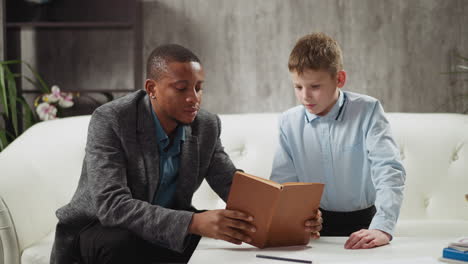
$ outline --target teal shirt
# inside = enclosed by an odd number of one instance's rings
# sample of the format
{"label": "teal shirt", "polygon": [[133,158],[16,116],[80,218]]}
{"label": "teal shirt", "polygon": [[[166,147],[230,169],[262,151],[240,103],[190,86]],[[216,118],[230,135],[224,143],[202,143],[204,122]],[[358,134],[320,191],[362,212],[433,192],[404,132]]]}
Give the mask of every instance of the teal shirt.
{"label": "teal shirt", "polygon": [[169,147],[170,139],[163,129],[154,111],[152,113],[156,128],[156,138],[158,143],[159,161],[159,175],[160,175],[158,187],[153,199],[153,204],[165,207],[171,207],[175,191],[180,164],[180,158],[181,146],[185,138],[185,131],[183,125],[178,125],[176,129],[176,134],[173,140],[173,144]]}

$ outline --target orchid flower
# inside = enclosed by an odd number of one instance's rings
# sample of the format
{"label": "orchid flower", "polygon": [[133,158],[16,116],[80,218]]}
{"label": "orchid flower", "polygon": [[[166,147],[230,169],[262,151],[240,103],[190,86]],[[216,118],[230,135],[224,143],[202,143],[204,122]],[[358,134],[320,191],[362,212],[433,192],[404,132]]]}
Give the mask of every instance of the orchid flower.
{"label": "orchid flower", "polygon": [[74,106],[73,97],[72,93],[63,93],[64,96],[59,100],[59,106],[63,108],[68,108]]}
{"label": "orchid flower", "polygon": [[40,119],[45,121],[48,120],[56,119],[57,112],[57,108],[53,105],[50,104],[46,102],[42,102],[44,103],[41,103],[37,106],[36,111]]}
{"label": "orchid flower", "polygon": [[51,104],[56,103],[58,102],[59,106],[63,108],[68,108],[73,106],[74,105],[73,101],[73,97],[72,93],[67,93],[61,92],[59,87],[57,85],[53,85],[51,89],[51,93],[50,94],[46,94],[42,96],[42,101],[47,102]]}
{"label": "orchid flower", "polygon": [[61,92],[59,86],[55,85],[51,87],[51,93],[47,94],[37,97],[34,103],[38,115],[41,120],[49,120],[57,118],[58,107],[64,108],[68,108],[74,106],[73,98],[73,94],[69,93]]}

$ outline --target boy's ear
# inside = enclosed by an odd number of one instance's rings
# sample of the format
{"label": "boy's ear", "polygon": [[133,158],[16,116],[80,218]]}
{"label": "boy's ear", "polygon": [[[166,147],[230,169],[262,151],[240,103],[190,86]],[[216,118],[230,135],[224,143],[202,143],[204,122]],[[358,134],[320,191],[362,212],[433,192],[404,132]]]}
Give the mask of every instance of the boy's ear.
{"label": "boy's ear", "polygon": [[346,80],[346,72],[343,70],[342,70],[337,73],[337,86],[338,88],[342,88],[345,84]]}

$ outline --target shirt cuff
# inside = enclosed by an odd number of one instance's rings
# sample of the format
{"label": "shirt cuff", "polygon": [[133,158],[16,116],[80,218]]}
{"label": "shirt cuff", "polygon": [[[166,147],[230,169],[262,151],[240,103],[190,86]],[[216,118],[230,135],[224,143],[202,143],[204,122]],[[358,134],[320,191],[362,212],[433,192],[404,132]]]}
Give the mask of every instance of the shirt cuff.
{"label": "shirt cuff", "polygon": [[376,216],[378,217],[374,217],[369,227],[369,231],[371,229],[375,229],[383,231],[389,234],[390,236],[390,242],[393,238],[393,236],[396,222],[386,219],[383,217]]}

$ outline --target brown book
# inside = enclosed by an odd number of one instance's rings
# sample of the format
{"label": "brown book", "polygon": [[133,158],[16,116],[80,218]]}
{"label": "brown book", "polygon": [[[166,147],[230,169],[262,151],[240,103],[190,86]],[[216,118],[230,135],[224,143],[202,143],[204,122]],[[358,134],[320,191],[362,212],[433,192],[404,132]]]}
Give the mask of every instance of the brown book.
{"label": "brown book", "polygon": [[303,245],[307,244],[310,239],[310,233],[304,231],[305,225],[305,221],[312,218],[319,207],[321,197],[323,192],[324,184],[320,183],[304,183],[296,182],[280,184],[270,180],[258,177],[241,172],[237,172],[234,176],[233,181],[227,203],[226,209],[241,211],[253,216],[254,218],[253,224],[257,227],[257,232],[247,232],[252,239],[250,244],[259,248],[284,246]]}

